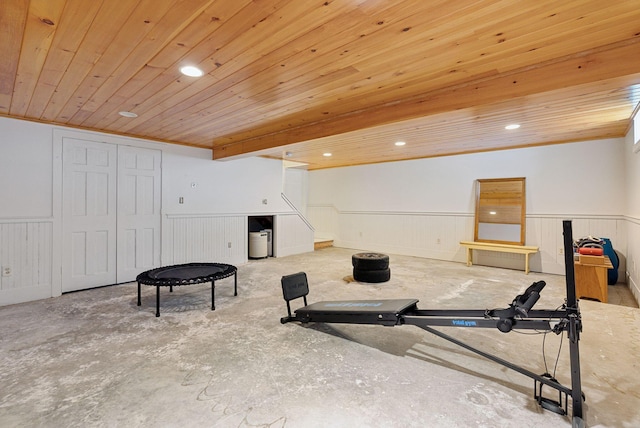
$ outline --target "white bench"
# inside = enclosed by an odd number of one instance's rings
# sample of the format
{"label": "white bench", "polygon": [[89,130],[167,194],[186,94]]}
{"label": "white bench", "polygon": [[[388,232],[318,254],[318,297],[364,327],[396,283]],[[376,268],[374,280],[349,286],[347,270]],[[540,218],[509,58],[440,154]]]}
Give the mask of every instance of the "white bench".
{"label": "white bench", "polygon": [[471,266],[473,259],[473,250],[480,250],[511,253],[524,254],[525,256],[525,273],[529,274],[529,256],[538,252],[540,248],[533,246],[526,246],[507,244],[467,241],[462,241],[459,243],[467,249],[467,266]]}

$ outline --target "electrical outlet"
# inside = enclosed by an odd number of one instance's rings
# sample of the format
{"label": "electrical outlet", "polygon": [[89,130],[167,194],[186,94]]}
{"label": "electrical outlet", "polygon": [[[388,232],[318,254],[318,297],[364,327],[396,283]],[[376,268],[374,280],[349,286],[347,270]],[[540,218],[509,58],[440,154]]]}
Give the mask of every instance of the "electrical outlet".
{"label": "electrical outlet", "polygon": [[3,267],[2,271],[2,275],[3,277],[7,277],[12,275],[12,271],[11,267]]}
{"label": "electrical outlet", "polygon": [[441,242],[440,238],[437,238],[436,240],[436,244],[439,244],[437,245],[441,244]]}
{"label": "electrical outlet", "polygon": [[231,248],[232,247],[232,243],[230,242],[228,242],[228,248]]}
{"label": "electrical outlet", "polygon": [[558,255],[564,255],[564,249],[563,247],[559,247],[558,251]]}

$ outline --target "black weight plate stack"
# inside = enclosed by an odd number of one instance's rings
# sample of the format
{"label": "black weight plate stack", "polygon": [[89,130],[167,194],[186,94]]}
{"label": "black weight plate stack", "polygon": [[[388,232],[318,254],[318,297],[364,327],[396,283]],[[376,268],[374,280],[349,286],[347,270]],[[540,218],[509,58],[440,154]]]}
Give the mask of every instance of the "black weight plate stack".
{"label": "black weight plate stack", "polygon": [[377,253],[359,253],[352,256],[353,274],[354,279],[359,282],[376,283],[387,282],[390,278],[389,259],[388,255]]}

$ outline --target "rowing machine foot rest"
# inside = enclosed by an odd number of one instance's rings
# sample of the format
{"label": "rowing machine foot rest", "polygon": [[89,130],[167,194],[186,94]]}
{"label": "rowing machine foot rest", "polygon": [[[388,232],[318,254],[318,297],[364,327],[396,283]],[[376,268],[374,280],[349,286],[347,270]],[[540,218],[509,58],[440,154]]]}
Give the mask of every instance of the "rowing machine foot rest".
{"label": "rowing machine foot rest", "polygon": [[[544,384],[534,379],[534,396],[539,405],[544,409],[548,410],[561,415],[567,415],[568,394],[564,393],[564,407],[563,404],[563,392],[558,390],[558,400],[551,399],[542,395],[542,389]],[[557,380],[547,373],[540,376],[559,384]]]}

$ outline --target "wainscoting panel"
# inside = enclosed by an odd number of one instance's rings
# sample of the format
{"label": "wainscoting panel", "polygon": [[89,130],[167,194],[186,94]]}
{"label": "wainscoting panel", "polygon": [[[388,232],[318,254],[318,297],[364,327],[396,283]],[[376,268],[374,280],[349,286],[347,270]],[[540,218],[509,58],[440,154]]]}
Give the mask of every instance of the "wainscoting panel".
{"label": "wainscoting panel", "polygon": [[275,218],[275,251],[274,255],[277,257],[282,257],[294,254],[309,252],[314,251],[314,231],[303,219],[300,215],[296,213],[290,214],[278,214]]}
{"label": "wainscoting panel", "polygon": [[[468,213],[343,212],[329,206],[308,206],[309,218],[316,231],[334,237],[334,246],[359,250],[376,251],[461,262],[466,262],[466,253],[458,243],[463,240],[473,240],[474,214]],[[627,239],[627,221],[619,216],[591,216],[575,214],[561,215],[527,215],[527,228],[526,245],[538,246],[541,250],[530,258],[531,271],[558,274],[565,274],[562,221],[566,219],[572,220],[574,238],[593,236],[610,238],[621,259],[620,278],[624,281],[627,243],[632,241],[632,235]],[[524,256],[513,254],[484,251],[474,251],[474,263],[484,265],[524,270]],[[636,220],[634,226],[638,234],[636,241],[640,241],[640,220]],[[636,252],[640,257],[640,244]]]}
{"label": "wainscoting panel", "polygon": [[5,305],[51,297],[52,293],[53,237],[53,220],[49,219],[27,220],[0,220],[0,305]]}
{"label": "wainscoting panel", "polygon": [[[246,263],[248,255],[248,228],[246,215],[232,215],[228,216],[214,215],[167,215],[163,223],[163,247],[162,264],[166,265],[202,261],[227,263],[236,265]],[[313,251],[313,230],[298,213],[274,214],[274,256],[279,257],[305,252]]]}
{"label": "wainscoting panel", "polygon": [[334,246],[372,251],[389,252],[395,254],[409,255],[446,260],[465,261],[465,252],[459,247],[459,242],[466,239],[466,234],[473,231],[473,216],[450,214],[379,213],[344,212],[339,214],[338,221],[338,231],[334,242]]}
{"label": "wainscoting panel", "polygon": [[628,285],[637,302],[640,302],[640,218],[627,217],[626,220],[627,236],[626,269],[626,273]]}
{"label": "wainscoting panel", "polygon": [[247,217],[238,215],[228,216],[184,216],[174,215],[165,217],[163,228],[163,257],[162,264],[166,265],[195,262],[216,262],[234,264],[240,264],[246,262],[247,254]]}
{"label": "wainscoting panel", "polygon": [[309,221],[313,226],[315,230],[315,238],[334,239],[336,232],[338,229],[338,212],[333,205],[309,205],[307,208],[307,217]]}

